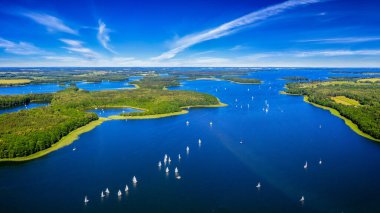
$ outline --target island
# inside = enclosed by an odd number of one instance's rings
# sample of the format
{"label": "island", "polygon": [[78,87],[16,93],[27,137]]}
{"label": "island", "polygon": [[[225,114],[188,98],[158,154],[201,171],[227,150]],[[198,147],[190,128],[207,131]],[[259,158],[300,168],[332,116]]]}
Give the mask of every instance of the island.
{"label": "island", "polygon": [[[136,89],[98,91],[89,92],[91,91],[81,90],[74,86],[52,94],[36,95],[32,96],[24,95],[0,96],[0,105],[10,105],[1,102],[24,103],[30,101],[40,101],[44,100],[50,104],[48,106],[4,114],[0,115],[0,161],[24,161],[34,159],[45,155],[71,143],[81,134],[94,128],[103,122],[112,119],[144,119],[159,118],[187,113],[187,109],[191,107],[220,107],[225,105],[212,95],[198,92],[190,91],[167,90],[166,87],[175,84],[175,80],[162,77],[157,77],[151,78],[149,77],[133,83],[140,87]],[[139,109],[142,111],[127,113],[107,118],[99,118],[96,113],[88,112],[88,110],[99,108],[117,108],[120,107],[127,107]]]}
{"label": "island", "polygon": [[380,85],[376,79],[367,79],[359,79],[355,81],[325,81],[288,83],[286,86],[287,90],[283,94],[298,95],[303,95],[305,101],[314,105],[315,106],[328,110],[334,115],[342,118],[351,129],[362,136],[375,141],[380,142]]}

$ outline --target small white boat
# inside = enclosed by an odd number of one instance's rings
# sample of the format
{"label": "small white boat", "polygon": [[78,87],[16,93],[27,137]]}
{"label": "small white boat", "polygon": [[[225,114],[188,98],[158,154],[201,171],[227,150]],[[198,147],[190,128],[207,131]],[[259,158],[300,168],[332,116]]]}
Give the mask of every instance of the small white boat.
{"label": "small white boat", "polygon": [[89,202],[88,198],[86,197],[88,196],[85,196],[84,201],[85,204]]}
{"label": "small white boat", "polygon": [[167,163],[167,159],[165,157],[164,162],[165,165]]}
{"label": "small white boat", "polygon": [[171,162],[171,158],[169,156],[168,161],[169,165]]}
{"label": "small white boat", "polygon": [[133,175],[132,182],[135,184],[138,182],[136,177],[134,176]]}
{"label": "small white boat", "polygon": [[165,173],[169,173],[169,168],[167,166],[165,171],[167,172]]}
{"label": "small white boat", "polygon": [[322,164],[322,160],[320,158],[319,163],[320,166]]}
{"label": "small white boat", "polygon": [[304,200],[304,196],[302,196],[300,200],[300,202],[304,202],[305,198]]}
{"label": "small white boat", "polygon": [[181,156],[182,155],[178,154],[178,159],[181,160]]}
{"label": "small white boat", "polygon": [[213,122],[211,122],[209,124],[211,128],[213,126]]}
{"label": "small white boat", "polygon": [[238,99],[235,99],[235,102],[238,102]]}
{"label": "small white boat", "polygon": [[73,151],[76,151],[76,148],[74,146]]}
{"label": "small white boat", "polygon": [[181,179],[181,176],[177,175],[179,176],[176,176],[176,179]]}
{"label": "small white boat", "polygon": [[125,192],[128,192],[129,190],[129,188],[127,184],[125,187]]}
{"label": "small white boat", "polygon": [[186,125],[189,126],[190,122],[188,121],[186,121]]}
{"label": "small white boat", "polygon": [[261,187],[261,183],[259,181],[258,184],[257,183],[256,188],[260,189]]}
{"label": "small white boat", "polygon": [[241,139],[240,144],[243,144],[243,140],[242,141]]}
{"label": "small white boat", "polygon": [[162,165],[161,161],[158,162],[158,167],[161,167]]}
{"label": "small white boat", "polygon": [[252,96],[251,99],[252,100],[255,98]]}
{"label": "small white boat", "polygon": [[307,160],[304,165],[304,169],[307,169],[308,167],[308,165]]}
{"label": "small white boat", "polygon": [[250,91],[249,87],[247,90],[248,91]]}
{"label": "small white boat", "polygon": [[107,187],[105,191],[108,195],[110,192],[108,188]]}
{"label": "small white boat", "polygon": [[104,198],[105,196],[104,192],[102,190],[101,194],[101,198]]}
{"label": "small white boat", "polygon": [[167,159],[168,157],[166,153],[164,156],[164,159]]}
{"label": "small white boat", "polygon": [[199,146],[202,142],[201,139],[199,139],[198,142]]}
{"label": "small white boat", "polygon": [[175,167],[175,173],[177,174],[179,172],[177,167]]}
{"label": "small white boat", "polygon": [[122,192],[119,190],[117,194],[119,198],[121,195],[122,197]]}
{"label": "small white boat", "polygon": [[188,145],[186,148],[186,151],[188,154],[190,149]]}

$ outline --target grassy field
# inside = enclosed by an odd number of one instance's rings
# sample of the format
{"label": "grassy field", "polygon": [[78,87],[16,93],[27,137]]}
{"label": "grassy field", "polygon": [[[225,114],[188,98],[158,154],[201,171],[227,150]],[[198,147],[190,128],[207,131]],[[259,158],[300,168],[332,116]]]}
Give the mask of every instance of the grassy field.
{"label": "grassy field", "polygon": [[0,79],[0,86],[4,86],[19,85],[27,84],[31,82],[31,80],[27,79]]}
{"label": "grassy field", "polygon": [[358,82],[361,82],[366,83],[364,82],[376,83],[380,82],[380,78],[365,78],[363,79],[359,79]]}
{"label": "grassy field", "polygon": [[360,106],[360,103],[357,101],[344,96],[334,96],[336,97],[331,97],[331,99],[337,103],[349,106]]}

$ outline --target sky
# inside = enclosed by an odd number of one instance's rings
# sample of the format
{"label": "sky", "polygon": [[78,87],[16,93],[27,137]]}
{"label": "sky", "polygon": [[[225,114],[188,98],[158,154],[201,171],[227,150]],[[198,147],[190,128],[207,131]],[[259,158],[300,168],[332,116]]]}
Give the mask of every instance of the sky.
{"label": "sky", "polygon": [[376,67],[380,67],[380,0],[254,0],[194,0],[190,1],[146,0],[103,1],[91,0],[0,0],[0,67],[90,66],[123,67],[209,67]]}

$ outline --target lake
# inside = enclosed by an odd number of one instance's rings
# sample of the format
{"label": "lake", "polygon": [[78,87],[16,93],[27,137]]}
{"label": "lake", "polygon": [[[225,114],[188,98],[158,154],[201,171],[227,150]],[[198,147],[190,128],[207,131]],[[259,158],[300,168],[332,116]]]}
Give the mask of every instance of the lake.
{"label": "lake", "polygon": [[[73,144],[39,159],[23,163],[8,163],[0,166],[0,212],[174,212],[296,212],[380,212],[380,181],[380,148],[379,144],[357,135],[338,118],[326,111],[303,102],[303,97],[278,94],[287,82],[280,77],[297,75],[317,79],[325,79],[330,76],[343,76],[339,74],[330,73],[328,69],[269,69],[264,71],[251,73],[248,77],[263,79],[264,83],[260,85],[245,85],[222,81],[201,80],[181,82],[182,86],[169,89],[195,90],[215,95],[229,107],[191,109],[189,114],[165,118],[146,120],[115,120],[105,122],[93,130],[82,135]],[[159,168],[157,164],[162,161],[166,153],[172,162]],[[100,193],[108,187],[111,193],[101,200]],[[174,170],[176,166],[182,179],[177,179]],[[132,176],[137,176],[137,185],[132,184]],[[83,201],[86,194],[90,201],[85,205]],[[126,184],[130,187],[128,193],[123,192]],[[299,201],[302,195],[306,198],[303,204]],[[118,199],[117,192],[120,188],[122,196]],[[14,87],[16,91],[22,91],[21,87]],[[262,183],[259,190],[256,186],[258,182]],[[303,168],[307,160],[308,168]],[[170,173],[164,172],[167,166]],[[190,150],[186,153],[187,145]]]}

